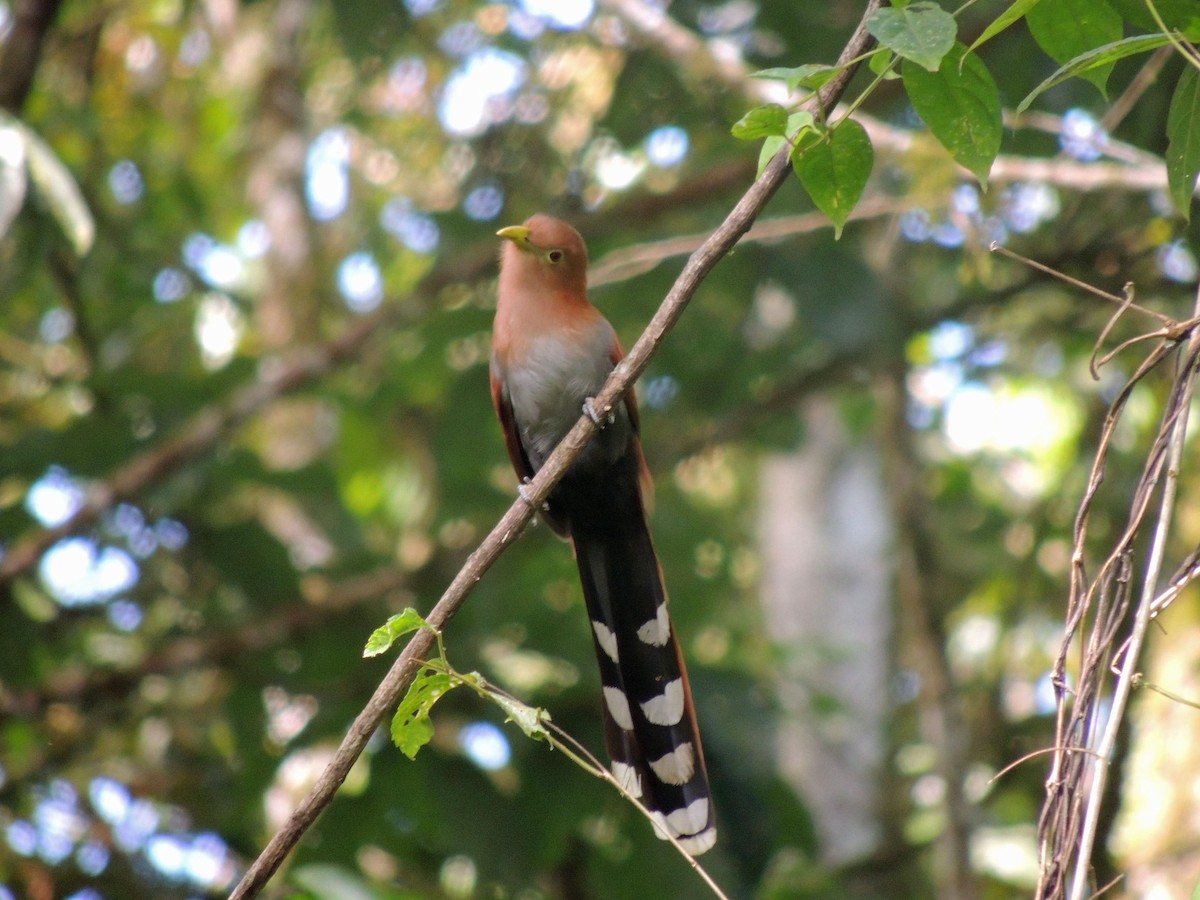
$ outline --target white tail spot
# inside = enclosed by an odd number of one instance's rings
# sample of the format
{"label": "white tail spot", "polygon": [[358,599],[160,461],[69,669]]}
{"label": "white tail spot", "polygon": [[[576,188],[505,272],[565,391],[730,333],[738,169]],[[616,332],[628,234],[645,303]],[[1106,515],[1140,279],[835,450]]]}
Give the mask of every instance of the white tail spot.
{"label": "white tail spot", "polygon": [[637,635],[643,642],[653,646],[661,647],[666,645],[670,637],[670,623],[665,602],[658,606],[655,617],[644,624],[637,630]]}
{"label": "white tail spot", "polygon": [[612,772],[619,785],[633,797],[638,798],[642,796],[641,780],[635,769],[629,764],[613,760],[612,767]]}
{"label": "white tail spot", "polygon": [[[682,679],[676,679],[666,684],[662,694],[640,704],[641,709],[651,723],[664,726],[672,726],[678,724],[682,717],[684,709],[684,693]],[[611,689],[605,688],[606,694]],[[622,700],[626,699],[621,693]],[[628,706],[625,711],[628,715]]]}
{"label": "white tail spot", "polygon": [[626,696],[622,690],[618,688],[605,686],[602,691],[608,709],[613,719],[620,728],[627,731],[632,730],[633,726],[630,707]]}
{"label": "white tail spot", "polygon": [[695,770],[695,757],[693,746],[690,742],[683,742],[671,752],[649,763],[650,768],[659,779],[667,784],[678,785],[686,784],[692,777]]}
{"label": "white tail spot", "polygon": [[707,798],[701,798],[694,801],[688,806],[665,815],[657,810],[652,815],[655,832],[659,838],[666,839],[667,834],[675,838],[683,848],[693,855],[700,855],[712,847],[716,841],[716,827],[708,827],[709,805]]}
{"label": "white tail spot", "polygon": [[698,856],[715,846],[717,835],[716,828],[710,828],[693,836],[677,838],[681,846],[692,856]]}
{"label": "white tail spot", "polygon": [[615,633],[602,622],[593,620],[592,625],[599,645],[603,651],[614,663],[618,663],[617,643]]}

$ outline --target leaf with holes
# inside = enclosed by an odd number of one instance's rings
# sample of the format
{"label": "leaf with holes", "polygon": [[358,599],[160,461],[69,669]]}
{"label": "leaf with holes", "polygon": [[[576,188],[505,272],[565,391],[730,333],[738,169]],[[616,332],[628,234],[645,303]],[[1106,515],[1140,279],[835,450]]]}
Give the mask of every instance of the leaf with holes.
{"label": "leaf with holes", "polygon": [[832,220],[835,226],[835,236],[839,237],[845,223],[861,196],[871,172],[873,164],[873,149],[869,138],[862,126],[852,120],[844,120],[831,132],[823,134],[811,129],[805,133],[793,154],[793,163],[796,173],[815,204]]}
{"label": "leaf with holes", "polygon": [[939,71],[930,72],[906,60],[902,67],[903,81],[911,103],[931,132],[957,162],[972,172],[986,188],[988,171],[999,150],[1002,134],[1001,105],[998,89],[984,63],[975,55],[966,55],[963,44],[956,44]]}
{"label": "leaf with holes", "polygon": [[867,26],[870,33],[883,45],[905,59],[916,63],[930,71],[937,71],[946,55],[954,45],[957,29],[955,18],[935,3],[922,0],[901,8],[885,7],[874,12],[868,19]]}
{"label": "leaf with holes", "polygon": [[1167,175],[1170,194],[1177,208],[1186,219],[1190,219],[1190,211],[1197,178],[1200,173],[1200,75],[1194,67],[1186,66],[1174,90],[1168,113],[1167,128],[1168,146],[1166,152]]}
{"label": "leaf with holes", "polygon": [[433,707],[444,694],[459,683],[450,674],[423,667],[415,676],[391,723],[391,735],[394,743],[409,759],[414,759],[420,749],[432,739],[435,730],[429,715]]}

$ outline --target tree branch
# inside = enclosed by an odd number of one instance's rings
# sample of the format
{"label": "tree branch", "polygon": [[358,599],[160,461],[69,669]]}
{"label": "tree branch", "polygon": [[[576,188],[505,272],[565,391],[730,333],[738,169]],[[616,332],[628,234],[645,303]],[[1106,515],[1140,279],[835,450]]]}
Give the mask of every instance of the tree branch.
{"label": "tree branch", "polygon": [[[91,485],[85,505],[72,517],[54,528],[36,530],[15,541],[0,558],[0,589],[35,568],[42,555],[59,540],[87,529],[118,501],[131,499],[205,453],[242,424],[288,393],[298,391],[341,365],[360,359],[362,347],[375,337],[393,330],[396,325],[416,321],[429,310],[438,291],[450,285],[478,281],[494,263],[496,253],[490,248],[461,253],[453,266],[436,268],[410,296],[387,304],[373,313],[354,321],[341,335],[325,343],[294,351],[263,367],[266,374],[234,391],[228,398],[211,404],[196,412],[176,433],[146,450]],[[640,196],[620,205],[621,213],[643,221],[701,197],[706,198],[752,175],[753,162],[743,165],[729,165],[701,173],[666,194],[653,196],[651,203]]]}
{"label": "tree branch", "polygon": [[[258,893],[330,801],[385,716],[395,707],[435,640],[429,629],[420,629],[410,641],[352,725],[334,757],[280,831],[271,840],[231,894],[230,900],[242,900]],[[790,165],[787,147],[780,151],[719,226],[689,260],[649,324],[623,361],[617,365],[592,405],[602,417],[623,397],[643,370],[708,273],[737,242],[786,178]],[[579,419],[526,489],[531,502],[516,501],[466,562],[426,619],[435,628],[442,629],[464,602],[470,590],[505,549],[514,542],[532,516],[534,505],[540,505],[597,428],[587,415]],[[862,19],[842,52],[839,62],[845,65],[872,45],[865,23],[868,16],[881,5],[881,0],[868,0]],[[857,67],[849,65],[813,99],[824,111],[833,108]]]}
{"label": "tree branch", "polygon": [[18,0],[13,7],[13,26],[6,42],[6,48],[0,59],[0,108],[16,115],[20,113],[30,90],[46,36],[59,10],[62,0]]}
{"label": "tree branch", "polygon": [[132,497],[209,449],[221,438],[270,403],[324,375],[341,362],[357,358],[360,347],[380,328],[399,316],[399,306],[384,309],[359,321],[336,339],[326,344],[296,352],[274,367],[264,365],[259,379],[235,392],[228,401],[206,407],[197,413],[172,437],[149,450],[136,456],[90,487],[87,498],[75,515],[56,527],[40,530],[15,543],[0,559],[0,588],[34,568],[43,554],[56,542],[97,522],[104,512],[120,501]]}

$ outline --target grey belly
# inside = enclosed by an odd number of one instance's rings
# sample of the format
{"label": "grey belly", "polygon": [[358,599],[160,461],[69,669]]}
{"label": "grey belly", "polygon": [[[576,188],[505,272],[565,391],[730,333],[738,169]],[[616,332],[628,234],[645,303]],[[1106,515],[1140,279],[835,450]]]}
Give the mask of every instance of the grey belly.
{"label": "grey belly", "polygon": [[[562,344],[555,341],[544,341],[534,348],[521,372],[509,372],[508,387],[514,414],[526,452],[535,468],[540,468],[553,449],[580,418],[584,400],[597,394],[613,368],[605,352],[565,352]],[[625,405],[621,404],[616,421],[608,426],[588,445],[579,461],[580,465],[614,459],[624,451],[629,436],[629,423]]]}

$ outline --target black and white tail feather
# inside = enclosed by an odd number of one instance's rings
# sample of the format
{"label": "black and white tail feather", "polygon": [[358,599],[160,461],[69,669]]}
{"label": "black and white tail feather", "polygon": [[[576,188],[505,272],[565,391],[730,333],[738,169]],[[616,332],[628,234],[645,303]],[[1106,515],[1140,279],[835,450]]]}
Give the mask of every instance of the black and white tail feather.
{"label": "black and white tail feather", "polygon": [[606,743],[616,780],[651,811],[659,837],[672,836],[692,855],[703,853],[716,843],[716,827],[704,759],[686,671],[668,614],[666,592],[646,520],[638,484],[637,460],[631,456],[631,471],[605,480],[604,489],[570,478],[555,500],[568,521],[595,644],[602,685]]}

